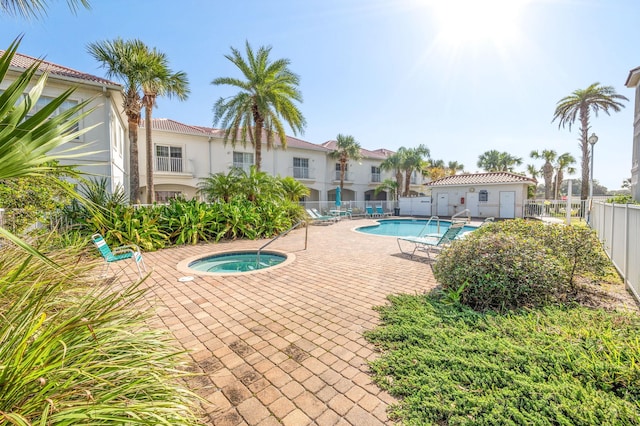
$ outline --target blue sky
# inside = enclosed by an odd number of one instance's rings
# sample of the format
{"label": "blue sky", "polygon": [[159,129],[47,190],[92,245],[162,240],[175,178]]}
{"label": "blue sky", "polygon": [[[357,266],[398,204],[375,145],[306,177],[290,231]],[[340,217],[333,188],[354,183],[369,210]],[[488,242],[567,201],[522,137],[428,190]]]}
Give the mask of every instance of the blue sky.
{"label": "blue sky", "polygon": [[640,39],[640,4],[635,0],[327,0],[239,0],[233,1],[93,0],[92,9],[72,14],[63,0],[59,0],[44,19],[32,20],[0,16],[0,33],[4,48],[19,34],[25,34],[20,52],[103,77],[105,73],[86,52],[87,43],[119,37],[137,38],[167,54],[172,68],[189,74],[191,94],[187,101],[161,99],[153,116],[169,118],[192,125],[212,126],[212,105],[221,96],[230,96],[233,90],[209,84],[216,77],[240,75],[224,56],[232,47],[243,48],[246,39],[254,46],[271,45],[273,58],[290,58],[292,70],[300,75],[304,101],[300,107],[308,123],[302,139],[318,144],[335,138],[338,133],[353,135],[365,149],[428,145],[432,158],[462,162],[468,172],[478,171],[477,156],[492,148],[523,157],[524,163],[541,164],[529,158],[531,149],[553,149],[559,153],[570,152],[580,161],[577,126],[570,132],[551,122],[557,100],[596,81],[611,86],[631,100],[622,112],[591,119],[592,129],[600,138],[595,148],[594,177],[610,189],[617,189],[630,174],[633,130],[633,91],[623,86],[630,69],[640,65],[640,52],[634,47]]}

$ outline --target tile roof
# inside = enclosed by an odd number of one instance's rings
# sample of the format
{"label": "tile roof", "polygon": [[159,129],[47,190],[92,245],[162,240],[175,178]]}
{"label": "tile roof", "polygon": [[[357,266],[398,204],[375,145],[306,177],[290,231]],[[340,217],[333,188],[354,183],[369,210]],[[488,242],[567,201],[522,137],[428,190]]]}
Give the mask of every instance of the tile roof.
{"label": "tile roof", "polygon": [[524,183],[537,184],[536,180],[529,177],[508,172],[487,172],[489,173],[462,174],[449,176],[424,184],[427,186],[445,186],[468,185],[493,184],[508,183]]}
{"label": "tile roof", "polygon": [[[361,153],[363,157],[368,158],[380,159],[383,160],[385,159],[394,152],[389,150],[383,149],[379,149],[372,151],[362,148],[361,149]],[[326,150],[332,151],[336,150],[337,141],[333,140],[327,141],[320,145],[328,149]]]}
{"label": "tile roof", "polygon": [[[80,80],[89,81],[94,83],[98,83],[102,85],[117,86],[121,86],[118,83],[93,75],[79,71],[43,60],[40,66],[40,70],[48,72],[51,76],[57,76],[68,77]],[[24,54],[16,53],[11,61],[11,66],[18,68],[25,69],[29,67],[39,60],[38,59]],[[5,50],[0,50],[0,55],[4,54]]]}
{"label": "tile roof", "polygon": [[[212,136],[222,138],[224,137],[224,130],[202,126],[194,126],[185,124],[171,119],[163,118],[154,118],[152,121],[152,127],[156,130],[173,132],[177,133],[196,134],[207,136]],[[301,140],[287,135],[286,138],[288,148],[299,148],[324,151],[328,151],[327,149],[320,145]],[[144,128],[144,121],[142,121],[140,127]],[[266,136],[265,132],[263,132],[263,140],[265,140]]]}

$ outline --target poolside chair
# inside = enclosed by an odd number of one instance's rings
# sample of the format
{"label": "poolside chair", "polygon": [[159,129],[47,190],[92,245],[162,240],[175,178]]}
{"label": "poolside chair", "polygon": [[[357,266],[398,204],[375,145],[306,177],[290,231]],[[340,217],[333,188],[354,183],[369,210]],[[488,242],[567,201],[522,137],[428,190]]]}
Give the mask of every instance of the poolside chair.
{"label": "poolside chair", "polygon": [[376,208],[376,213],[381,217],[390,216],[391,214],[392,213],[384,212],[382,205],[377,205]]}
{"label": "poolside chair", "polygon": [[319,219],[329,220],[335,222],[339,220],[339,216],[335,215],[324,215],[321,213],[315,208],[311,208],[311,210],[316,216]]}
{"label": "poolside chair", "polygon": [[[434,236],[414,237],[410,236],[397,238],[397,242],[402,254],[410,254],[411,260],[415,254],[417,251],[426,252],[429,259],[431,259],[431,251],[434,249],[441,249],[449,244],[459,235],[462,230],[464,225],[461,223],[455,223],[450,226],[442,236]],[[413,244],[413,249],[411,252],[402,250],[401,241],[408,243]]]}
{"label": "poolside chair", "polygon": [[365,217],[373,218],[374,217],[379,217],[379,214],[376,212],[374,212],[373,207],[369,206],[366,206],[365,209]]}
{"label": "poolside chair", "polygon": [[337,218],[333,216],[326,216],[320,215],[317,211],[313,211],[316,209],[305,209],[308,215],[311,219],[313,224],[321,224],[326,225],[330,224],[335,223]]}
{"label": "poolside chair", "polygon": [[106,265],[103,275],[106,275],[111,264],[123,260],[132,259],[136,265],[140,278],[142,278],[142,271],[146,272],[146,267],[139,247],[135,245],[129,245],[121,246],[111,250],[103,237],[99,234],[95,234],[90,237],[105,261]]}

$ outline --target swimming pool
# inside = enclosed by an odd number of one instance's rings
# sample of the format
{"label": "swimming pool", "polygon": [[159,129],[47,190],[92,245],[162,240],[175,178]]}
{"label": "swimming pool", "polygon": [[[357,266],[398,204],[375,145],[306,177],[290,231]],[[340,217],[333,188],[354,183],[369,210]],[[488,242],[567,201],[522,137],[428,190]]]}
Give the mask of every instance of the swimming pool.
{"label": "swimming pool", "polygon": [[[441,234],[445,232],[452,223],[449,221],[440,220],[438,230],[438,222],[434,220],[426,227],[428,220],[410,219],[387,219],[383,220],[379,220],[377,225],[358,227],[356,231],[369,234],[385,236],[403,237],[406,236],[415,236],[438,233]],[[463,228],[462,232],[472,231],[478,228],[468,225]]]}

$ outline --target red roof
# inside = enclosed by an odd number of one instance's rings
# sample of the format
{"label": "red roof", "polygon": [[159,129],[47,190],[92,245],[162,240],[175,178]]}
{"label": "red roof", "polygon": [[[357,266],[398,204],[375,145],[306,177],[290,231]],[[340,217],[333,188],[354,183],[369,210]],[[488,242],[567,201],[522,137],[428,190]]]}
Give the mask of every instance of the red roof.
{"label": "red roof", "polygon": [[511,183],[519,183],[536,184],[537,180],[525,176],[509,172],[490,172],[486,173],[464,174],[448,176],[425,184],[427,186],[449,186],[472,185],[490,184]]}
{"label": "red roof", "polygon": [[[119,84],[103,78],[66,67],[43,60],[39,68],[40,70],[48,72],[51,75],[56,76],[68,77],[91,82],[112,86],[120,86]],[[22,69],[26,69],[38,61],[38,59],[27,55],[16,53],[11,61],[11,66]],[[0,55],[4,54],[5,50],[0,50]]]}
{"label": "red roof", "polygon": [[[394,152],[384,149],[378,149],[374,151],[366,150],[368,149],[361,148],[361,155],[366,158],[385,159]],[[336,151],[337,141],[333,140],[330,140],[320,145],[331,151]]]}

